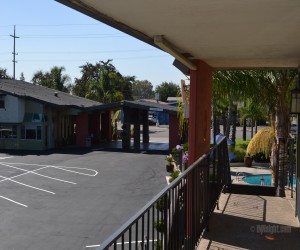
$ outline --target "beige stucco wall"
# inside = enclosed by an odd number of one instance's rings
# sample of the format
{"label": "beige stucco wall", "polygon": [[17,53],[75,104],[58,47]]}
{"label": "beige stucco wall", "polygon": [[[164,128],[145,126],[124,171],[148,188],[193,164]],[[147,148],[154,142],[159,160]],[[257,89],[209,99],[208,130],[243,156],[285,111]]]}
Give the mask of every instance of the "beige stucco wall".
{"label": "beige stucco wall", "polygon": [[10,95],[7,95],[3,97],[5,102],[5,109],[0,109],[0,122],[11,123],[19,123],[23,121],[24,114],[25,110],[25,104],[24,100]]}

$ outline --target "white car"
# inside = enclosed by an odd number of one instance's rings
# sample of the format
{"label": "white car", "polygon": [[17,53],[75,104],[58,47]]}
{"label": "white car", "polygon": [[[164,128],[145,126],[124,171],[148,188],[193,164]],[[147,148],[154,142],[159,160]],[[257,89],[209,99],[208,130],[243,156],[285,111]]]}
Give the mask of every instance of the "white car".
{"label": "white car", "polygon": [[150,125],[155,125],[157,122],[157,118],[153,116],[148,116],[148,120]]}

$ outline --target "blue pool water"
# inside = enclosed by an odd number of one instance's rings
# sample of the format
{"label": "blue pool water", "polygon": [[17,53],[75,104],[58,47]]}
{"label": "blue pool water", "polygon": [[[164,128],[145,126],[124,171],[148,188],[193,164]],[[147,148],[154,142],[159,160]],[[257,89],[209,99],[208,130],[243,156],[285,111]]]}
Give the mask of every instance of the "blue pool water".
{"label": "blue pool water", "polygon": [[[248,176],[244,178],[243,177],[243,181],[247,182],[247,183],[256,185],[260,185],[261,178],[264,178],[264,185],[267,186],[271,186],[272,176],[271,174],[261,174],[263,175],[258,175]],[[294,175],[293,182],[293,187],[297,186],[296,185],[296,179]]]}

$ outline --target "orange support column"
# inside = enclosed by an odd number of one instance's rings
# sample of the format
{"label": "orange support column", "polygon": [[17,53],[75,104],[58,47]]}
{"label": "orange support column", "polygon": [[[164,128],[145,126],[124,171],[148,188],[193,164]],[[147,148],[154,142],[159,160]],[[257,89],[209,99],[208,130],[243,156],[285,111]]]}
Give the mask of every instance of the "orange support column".
{"label": "orange support column", "polygon": [[209,151],[210,145],[210,135],[211,113],[212,91],[212,69],[209,65],[204,62],[200,60],[193,60],[194,64],[197,65],[197,70],[191,70],[190,79],[190,99],[189,122],[188,142],[189,148],[189,165],[196,161],[201,156]]}

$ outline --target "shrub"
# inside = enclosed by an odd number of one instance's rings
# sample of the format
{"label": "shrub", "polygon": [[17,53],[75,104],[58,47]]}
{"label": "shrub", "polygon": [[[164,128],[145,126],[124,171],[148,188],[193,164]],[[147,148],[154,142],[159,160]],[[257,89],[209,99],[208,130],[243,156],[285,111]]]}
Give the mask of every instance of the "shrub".
{"label": "shrub", "polygon": [[175,170],[170,176],[172,177],[169,179],[169,182],[171,182],[175,179],[180,175],[180,171],[179,170]]}
{"label": "shrub", "polygon": [[163,233],[165,228],[165,225],[163,220],[156,220],[158,221],[154,221],[154,227],[158,232]]}
{"label": "shrub", "polygon": [[162,250],[163,248],[162,240],[158,240],[154,242],[154,246],[156,250]]}
{"label": "shrub", "polygon": [[236,144],[234,145],[230,145],[228,146],[228,150],[233,153],[236,157],[235,158],[230,161],[232,162],[244,162],[244,157],[246,154],[246,150],[248,145],[250,141],[250,140],[243,141],[242,139],[236,139]]}
{"label": "shrub", "polygon": [[155,203],[155,208],[160,211],[164,211],[165,207],[169,208],[170,203],[170,199],[169,199],[168,195],[166,195],[164,196],[158,200],[156,204]]}
{"label": "shrub", "polygon": [[246,151],[247,155],[248,155],[252,157],[256,156],[258,154],[262,154],[266,157],[264,158],[267,159],[270,157],[271,153],[272,144],[275,138],[274,131],[272,128],[266,128],[259,130],[251,140],[248,146]]}
{"label": "shrub", "polygon": [[266,163],[270,162],[270,157],[266,157],[264,153],[261,152],[253,156],[253,160],[256,162],[261,163]]}

